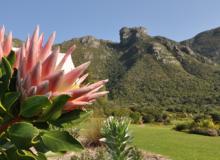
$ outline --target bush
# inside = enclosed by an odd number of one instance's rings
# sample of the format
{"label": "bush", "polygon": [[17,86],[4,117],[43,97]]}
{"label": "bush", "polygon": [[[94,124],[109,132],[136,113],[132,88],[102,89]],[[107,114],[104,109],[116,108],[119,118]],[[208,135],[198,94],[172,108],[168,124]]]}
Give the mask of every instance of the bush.
{"label": "bush", "polygon": [[190,129],[190,124],[184,123],[180,124],[177,124],[174,129],[178,131],[185,131],[189,129]]}
{"label": "bush", "polygon": [[216,127],[212,119],[205,119],[203,120],[199,123],[201,127],[208,128],[213,129],[211,128],[215,129]]}
{"label": "bush", "polygon": [[159,113],[155,114],[154,115],[155,122],[163,122],[163,115]]}
{"label": "bush", "polygon": [[142,117],[140,113],[138,112],[131,112],[130,117],[132,119],[132,123],[137,124],[141,124],[142,122]]}
{"label": "bush", "polygon": [[216,136],[220,135],[219,132],[219,126],[215,125],[212,119],[208,118],[209,119],[203,119],[205,118],[200,116],[198,117],[197,115],[197,117],[193,119],[195,120],[192,122],[187,124],[187,123],[180,124],[176,125],[175,130],[180,131],[188,131],[189,133],[205,135],[210,136]]}
{"label": "bush", "polygon": [[214,123],[212,119],[202,119],[198,120],[194,120],[194,122],[192,122],[191,126],[192,124],[192,128],[198,127],[203,128],[216,129],[217,127]]}
{"label": "bush", "polygon": [[143,118],[143,123],[150,123],[154,121],[155,120],[153,115],[149,114],[144,114],[142,120]]}
{"label": "bush", "polygon": [[214,122],[219,123],[220,123],[220,113],[219,112],[215,112],[210,114]]}
{"label": "bush", "polygon": [[197,115],[193,117],[194,122],[198,123],[199,122],[203,119],[204,119],[204,115]]}
{"label": "bush", "polygon": [[197,134],[205,135],[210,136],[218,136],[219,135],[217,130],[215,129],[200,128],[192,128],[190,131],[190,133]]}
{"label": "bush", "polygon": [[99,118],[91,118],[89,122],[86,127],[85,131],[82,133],[82,137],[84,138],[83,142],[84,146],[90,147],[94,146],[92,147],[100,146],[101,144],[99,140],[102,136],[101,135],[101,131],[102,123],[103,119]]}

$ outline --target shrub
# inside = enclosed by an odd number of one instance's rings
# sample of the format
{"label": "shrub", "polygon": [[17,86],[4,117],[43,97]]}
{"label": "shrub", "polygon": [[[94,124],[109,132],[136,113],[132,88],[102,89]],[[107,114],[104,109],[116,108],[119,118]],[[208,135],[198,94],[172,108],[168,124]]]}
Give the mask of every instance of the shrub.
{"label": "shrub", "polygon": [[104,123],[103,127],[102,127],[101,131],[103,138],[100,140],[102,141],[106,144],[108,152],[109,152],[113,160],[124,160],[128,158],[131,148],[128,146],[131,142],[132,141],[132,137],[129,132],[128,129],[130,121],[126,118],[119,118],[109,117]]}
{"label": "shrub", "polygon": [[197,122],[195,123],[202,121],[200,120],[204,119],[204,115],[197,115],[193,117],[194,122]]}
{"label": "shrub", "polygon": [[159,113],[155,114],[154,113],[154,118],[155,116],[154,120],[155,118],[155,122],[163,122],[163,115]]}
{"label": "shrub", "polygon": [[162,114],[163,123],[166,125],[171,124],[171,116],[166,112]]}
{"label": "shrub", "polygon": [[130,117],[132,119],[132,123],[139,124],[143,123],[142,122],[142,117],[140,113],[138,112],[131,112]]}
{"label": "shrub", "polygon": [[171,124],[171,120],[169,119],[168,119],[162,123],[165,125],[170,125]]}
{"label": "shrub", "polygon": [[204,117],[200,118],[202,117],[196,117],[193,122],[186,124],[188,123],[179,124],[175,126],[175,130],[180,131],[188,131],[189,133],[205,135],[210,136],[218,136],[219,134],[219,126],[215,125],[212,119],[208,118],[209,119],[204,119]]}
{"label": "shrub", "polygon": [[100,146],[101,144],[99,140],[102,136],[101,135],[101,131],[102,123],[103,119],[99,118],[91,118],[84,131],[83,133],[82,131],[82,137],[84,138],[83,142],[84,146],[91,147]]}
{"label": "shrub", "polygon": [[217,130],[215,129],[200,128],[199,127],[197,128],[192,128],[190,131],[190,133],[197,134],[205,135],[210,136],[218,136],[219,135]]}
{"label": "shrub", "polygon": [[220,123],[220,113],[219,112],[215,112],[210,114],[214,122],[219,123]]}
{"label": "shrub", "polygon": [[209,129],[214,128],[212,129],[216,128],[214,122],[213,123],[212,119],[204,119],[203,121],[202,119],[200,123],[199,123],[201,127],[207,128],[211,128]]}
{"label": "shrub", "polygon": [[180,124],[177,124],[174,129],[178,131],[185,131],[189,129],[190,129],[190,124],[184,123]]}
{"label": "shrub", "polygon": [[154,116],[150,114],[144,114],[142,120],[143,118],[143,123],[150,123],[154,121]]}

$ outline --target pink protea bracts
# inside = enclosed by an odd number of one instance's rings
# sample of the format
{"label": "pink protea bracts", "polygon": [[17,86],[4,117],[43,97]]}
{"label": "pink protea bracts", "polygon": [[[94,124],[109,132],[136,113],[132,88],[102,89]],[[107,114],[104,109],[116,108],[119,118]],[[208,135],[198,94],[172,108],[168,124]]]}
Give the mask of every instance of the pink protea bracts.
{"label": "pink protea bracts", "polygon": [[15,66],[18,70],[18,89],[22,94],[22,98],[24,99],[27,97],[35,95],[45,95],[49,97],[49,98],[63,94],[67,94],[71,97],[65,105],[63,110],[69,111],[73,110],[77,108],[81,108],[94,102],[98,97],[106,95],[109,92],[105,91],[99,91],[104,85],[108,80],[104,80],[97,82],[93,84],[82,85],[82,84],[89,74],[84,74],[85,70],[86,70],[90,63],[91,62],[87,62],[75,68],[71,60],[71,54],[74,50],[76,46],[72,46],[65,54],[60,53],[60,49],[58,48],[52,51],[52,47],[55,37],[55,32],[51,35],[45,45],[43,45],[43,41],[44,35],[42,34],[39,35],[39,27],[37,27],[32,37],[27,39],[25,43],[17,52],[17,61]]}
{"label": "pink protea bracts", "polygon": [[5,27],[3,26],[4,27],[0,27],[0,62],[3,56],[6,56],[4,57],[8,56],[12,48],[12,33],[10,32],[6,38],[5,35]]}

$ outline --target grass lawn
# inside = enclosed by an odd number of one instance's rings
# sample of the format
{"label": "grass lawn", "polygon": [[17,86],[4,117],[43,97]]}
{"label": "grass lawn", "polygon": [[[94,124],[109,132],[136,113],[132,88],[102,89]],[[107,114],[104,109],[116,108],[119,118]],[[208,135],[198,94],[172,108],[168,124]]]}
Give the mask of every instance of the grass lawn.
{"label": "grass lawn", "polygon": [[164,155],[174,160],[220,160],[220,137],[212,137],[197,135],[189,134],[172,130],[171,127],[160,126],[152,125],[132,125],[130,128],[134,136],[134,144],[139,147],[147,151],[148,151]]}

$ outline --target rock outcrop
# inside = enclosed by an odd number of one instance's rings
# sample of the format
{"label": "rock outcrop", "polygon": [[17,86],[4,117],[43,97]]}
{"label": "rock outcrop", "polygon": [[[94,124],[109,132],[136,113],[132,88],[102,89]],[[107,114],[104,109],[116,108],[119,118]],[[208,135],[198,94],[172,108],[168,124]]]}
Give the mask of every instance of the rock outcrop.
{"label": "rock outcrop", "polygon": [[80,42],[84,45],[89,46],[87,47],[98,48],[100,45],[100,40],[97,40],[95,37],[91,36],[87,36],[80,38]]}
{"label": "rock outcrop", "polygon": [[142,27],[134,27],[132,28],[124,27],[120,29],[120,43],[123,45],[130,43],[132,43],[138,39],[142,38],[147,36],[147,33],[146,28]]}

